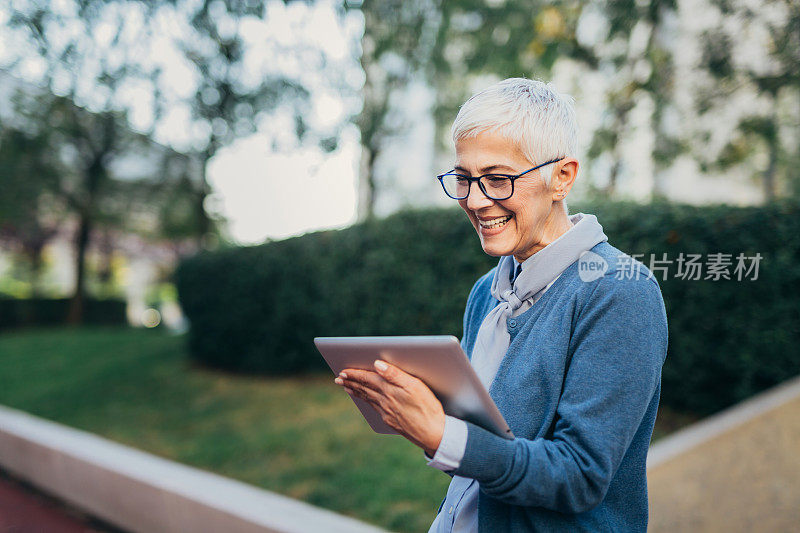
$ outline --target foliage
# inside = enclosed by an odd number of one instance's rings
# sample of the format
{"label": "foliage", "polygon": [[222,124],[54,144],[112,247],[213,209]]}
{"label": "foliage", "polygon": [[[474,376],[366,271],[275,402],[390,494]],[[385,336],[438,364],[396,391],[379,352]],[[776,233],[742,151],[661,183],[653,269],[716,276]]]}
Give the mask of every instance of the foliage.
{"label": "foliage", "polygon": [[[630,112],[641,99],[652,99],[655,141],[652,157],[659,171],[666,168],[685,147],[665,126],[664,116],[673,106],[673,60],[669,44],[669,23],[675,19],[676,4],[670,0],[591,2],[584,0],[482,2],[474,0],[448,1],[415,0],[411,2],[354,2],[364,15],[365,25],[361,61],[365,73],[364,106],[359,119],[363,156],[360,187],[362,216],[369,216],[382,186],[379,177],[374,175],[374,162],[392,135],[408,126],[392,118],[401,111],[391,98],[414,82],[424,82],[436,90],[432,111],[436,125],[436,143],[441,143],[460,106],[476,88],[476,82],[486,86],[487,80],[511,77],[549,77],[559,61],[577,64],[584,73],[601,72],[607,74],[607,84],[592,90],[604,91],[605,108],[603,122],[595,133],[591,149],[592,158],[609,153],[612,160],[611,174],[604,193],[613,194],[617,178],[624,171],[619,145],[623,137],[630,133]],[[592,25],[592,38],[585,38],[578,29]],[[657,179],[655,194],[663,192]],[[644,45],[638,44],[643,34],[647,37]]]}
{"label": "foliage", "polygon": [[356,120],[361,135],[362,157],[359,179],[359,219],[371,218],[389,176],[377,176],[376,162],[384,151],[390,149],[393,136],[411,127],[401,103],[412,84],[423,84],[437,89],[432,111],[440,134],[452,120],[459,106],[469,95],[473,77],[487,73],[507,76],[547,72],[559,53],[587,56],[569,33],[569,19],[580,12],[573,6],[565,8],[565,3],[548,4],[515,0],[490,5],[472,0],[441,2],[437,0],[385,1],[367,0],[363,2],[345,2],[346,7],[360,11],[364,18],[364,33],[360,60],[365,78],[362,109]]}
{"label": "foliage", "polygon": [[[173,32],[175,44],[195,76],[196,82],[187,96],[176,100],[177,105],[186,105],[191,112],[192,127],[206,133],[196,140],[196,153],[199,159],[199,179],[186,183],[187,189],[193,195],[193,209],[201,243],[208,244],[216,231],[214,220],[206,211],[206,199],[211,192],[207,174],[208,163],[222,147],[228,146],[236,140],[256,132],[266,116],[283,103],[292,104],[298,138],[303,138],[308,128],[301,113],[308,107],[309,92],[301,83],[282,75],[273,73],[251,73],[256,65],[249,56],[243,29],[248,23],[265,17],[267,1],[257,0],[247,2],[204,0],[200,2],[176,2],[176,15],[187,20],[186,31]],[[169,87],[166,92],[182,94],[178,87]]]}
{"label": "foliage", "polygon": [[[394,2],[354,2],[365,15],[362,62],[366,77],[364,110],[359,118],[365,160],[361,170],[362,203],[371,204],[381,188],[382,176],[375,176],[372,163],[399,125],[389,117],[403,110],[390,98],[413,80],[427,84],[436,91],[432,110],[437,129],[436,142],[442,144],[460,105],[476,90],[496,79],[520,76],[550,78],[556,72],[576,72],[572,91],[589,96],[601,91],[603,100],[600,123],[593,133],[589,151],[590,159],[603,158],[609,165],[608,181],[596,192],[613,197],[627,170],[623,151],[625,140],[636,134],[633,109],[646,110],[653,133],[651,159],[654,169],[653,196],[667,196],[669,189],[664,177],[678,157],[689,152],[705,167],[721,171],[733,164],[748,166],[762,180],[767,201],[800,190],[797,143],[798,119],[798,62],[800,58],[800,10],[793,0],[765,0],[755,3],[737,0],[701,2],[698,6],[681,6],[674,0],[611,0],[603,3],[584,0],[482,2],[477,0],[417,0],[393,7]],[[702,24],[685,26],[682,21],[698,8],[706,10]],[[395,85],[371,83],[373,79],[401,81]],[[679,67],[691,74],[689,79],[677,78]],[[695,42],[700,46],[699,59],[691,58]],[[731,122],[732,132],[716,137]],[[697,101],[691,104],[685,93],[693,94]]]}
{"label": "foliage", "polygon": [[[322,232],[259,246],[201,254],[181,262],[175,276],[180,301],[192,325],[189,340],[192,357],[205,364],[236,371],[283,375],[325,367],[312,342],[314,336],[360,335],[461,334],[461,320],[467,295],[474,281],[497,262],[483,253],[470,225],[460,211],[431,209],[405,212],[343,230]],[[611,243],[628,254],[645,254],[642,261],[649,266],[650,254],[675,261],[680,253],[695,254],[730,253],[735,266],[736,254],[762,255],[757,280],[685,280],[677,278],[677,265],[673,262],[666,278],[658,277],[667,308],[670,328],[669,356],[663,374],[663,400],[668,406],[703,413],[714,411],[799,373],[800,324],[796,315],[800,271],[799,206],[795,203],[774,204],[767,207],[735,208],[727,206],[693,207],[658,202],[648,205],[605,203],[583,206],[579,211],[596,213]]]}
{"label": "foliage", "polygon": [[361,91],[363,102],[362,108],[356,119],[361,138],[361,164],[359,174],[359,219],[367,219],[374,216],[377,200],[383,186],[375,171],[375,164],[381,153],[390,146],[393,135],[408,127],[396,106],[395,100],[413,83],[426,80],[425,69],[431,60],[438,18],[438,3],[434,0],[367,0],[363,2],[345,2],[346,7],[357,9],[364,16],[364,33],[361,45],[360,65],[364,73],[364,84]]}
{"label": "foliage", "polygon": [[[146,21],[152,14],[156,6],[143,2],[137,4],[96,0],[84,0],[79,2],[45,3],[16,1],[12,4],[6,31],[19,41],[9,57],[11,73],[25,72],[24,65],[32,61],[41,66],[40,88],[15,80],[21,94],[32,88],[25,98],[20,98],[13,115],[15,126],[33,139],[45,136],[62,169],[54,187],[41,189],[54,195],[78,223],[75,238],[75,279],[70,318],[72,322],[82,322],[86,289],[86,255],[97,228],[122,226],[133,204],[151,190],[146,184],[166,177],[149,175],[147,167],[140,159],[156,159],[161,153],[145,135],[134,133],[129,124],[128,107],[125,102],[133,90],[139,92],[153,73],[153,67],[142,64],[140,46],[148,41],[150,27],[137,22],[139,15]],[[136,175],[121,176],[120,168],[131,167],[131,159],[136,159]],[[27,176],[45,186],[46,173]]]}
{"label": "foliage", "polygon": [[800,245],[796,218],[800,208],[796,202],[780,202],[761,207],[734,208],[729,206],[694,207],[665,204],[620,209],[612,204],[596,208],[597,217],[609,231],[610,241],[622,250],[655,255],[658,260],[663,252],[672,260],[680,253],[701,254],[704,261],[711,253],[729,253],[735,266],[737,254],[762,255],[757,280],[737,281],[731,266],[731,280],[675,280],[676,265],[670,265],[670,277],[665,281],[659,280],[667,309],[670,331],[669,355],[663,373],[662,401],[671,407],[688,409],[705,414],[724,407],[800,373],[800,358],[797,346],[800,341],[800,326],[796,311],[800,278]]}
{"label": "foliage", "polygon": [[282,374],[325,367],[312,345],[313,336],[387,334],[460,333],[462,308],[477,273],[491,269],[492,260],[484,255],[462,217],[455,211],[428,210],[401,213],[388,219],[371,221],[345,230],[322,232],[259,246],[198,255],[182,262],[175,275],[181,304],[194,326],[190,341],[194,356],[204,363],[234,370]]}
{"label": "foliage", "polygon": [[[712,118],[715,114],[726,113],[732,101],[748,102],[735,117],[738,122],[721,149],[706,153],[707,147],[702,144],[696,154],[709,167],[715,167],[723,171],[735,166],[747,167],[761,182],[765,199],[771,200],[778,196],[797,195],[800,190],[800,174],[797,170],[800,152],[797,148],[797,132],[800,125],[800,108],[797,104],[800,93],[800,4],[792,0],[769,0],[756,7],[749,2],[731,0],[714,4],[719,10],[714,27],[704,33],[700,66],[709,74],[710,83],[697,83],[696,105],[702,117],[711,125],[708,129],[713,132],[717,126]],[[746,35],[748,48],[753,48],[751,42],[761,45],[743,54],[741,35]]]}
{"label": "foliage", "polygon": [[[313,137],[304,121],[308,108],[308,90],[301,84],[273,71],[278,60],[273,54],[257,65],[249,54],[253,25],[266,16],[267,1],[220,1],[71,0],[55,3],[14,0],[7,9],[9,17],[4,27],[13,43],[1,66],[15,76],[37,79],[34,86],[8,76],[10,83],[32,93],[10,114],[13,125],[29,140],[26,149],[50,148],[45,159],[31,151],[30,159],[44,163],[56,158],[59,168],[51,188],[45,182],[54,172],[38,172],[13,178],[14,184],[31,177],[25,206],[40,205],[46,192],[54,195],[70,219],[78,220],[75,242],[75,280],[73,320],[79,321],[86,287],[86,257],[88,248],[97,245],[97,235],[108,228],[181,242],[193,237],[203,244],[216,242],[218,218],[208,214],[206,164],[221,148],[255,131],[280,104],[292,103],[297,124],[296,138]],[[153,143],[156,133],[162,140],[183,112],[188,131],[184,145],[193,144],[191,157]],[[35,218],[12,221],[0,211],[4,233],[19,236]],[[45,228],[24,242],[34,263],[49,233]],[[332,150],[337,142],[329,136],[315,139],[324,149]],[[16,147],[9,139],[0,139],[8,152]],[[8,173],[0,184],[11,185]],[[249,28],[250,43],[244,38]]]}
{"label": "foliage", "polygon": [[[65,298],[38,298],[22,299],[0,298],[0,330],[4,330],[25,327],[62,325],[67,321],[70,300]],[[91,324],[121,325],[126,324],[126,302],[122,300],[116,300],[108,299],[102,300],[90,298],[85,301],[85,310],[84,323]]]}
{"label": "foliage", "polygon": [[482,76],[491,78],[524,77],[548,77],[559,59],[572,59],[597,68],[597,56],[595,51],[578,41],[576,37],[576,26],[587,1],[559,0],[550,2],[514,0],[487,3],[474,0],[461,0],[454,2],[441,2],[441,24],[437,33],[429,68],[437,94],[434,113],[440,132],[452,122],[460,106],[473,92],[475,79]]}
{"label": "foliage", "polygon": [[55,200],[58,195],[58,178],[63,169],[60,162],[52,150],[50,129],[42,129],[36,132],[29,132],[4,123],[0,133],[0,188],[3,192],[0,196],[0,240],[7,248],[17,249],[30,265],[29,281],[35,294],[40,293],[40,281],[43,261],[42,252],[48,241],[56,234],[63,217],[63,207]]}

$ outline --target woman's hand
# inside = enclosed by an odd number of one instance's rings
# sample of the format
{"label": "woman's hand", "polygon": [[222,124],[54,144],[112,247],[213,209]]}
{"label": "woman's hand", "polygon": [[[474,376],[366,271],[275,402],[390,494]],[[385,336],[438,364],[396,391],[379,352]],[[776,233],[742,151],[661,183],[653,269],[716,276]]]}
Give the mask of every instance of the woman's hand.
{"label": "woman's hand", "polygon": [[386,424],[396,430],[411,442],[424,450],[429,456],[433,456],[438,448],[444,431],[445,416],[441,403],[424,382],[394,366],[378,359],[374,364],[376,371],[353,369],[344,369],[335,380],[337,384],[342,385],[349,394],[366,400],[377,410]]}

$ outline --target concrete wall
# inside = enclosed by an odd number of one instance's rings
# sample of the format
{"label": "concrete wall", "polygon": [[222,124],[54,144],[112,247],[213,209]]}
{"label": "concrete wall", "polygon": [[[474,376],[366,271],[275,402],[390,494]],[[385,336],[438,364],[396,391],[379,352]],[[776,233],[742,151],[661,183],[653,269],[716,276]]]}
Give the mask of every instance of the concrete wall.
{"label": "concrete wall", "polygon": [[145,533],[188,532],[262,533],[269,532],[330,532],[375,533],[382,530],[359,521],[230,479],[154,456],[99,437],[0,406],[0,466],[22,479],[88,513],[126,530]]}

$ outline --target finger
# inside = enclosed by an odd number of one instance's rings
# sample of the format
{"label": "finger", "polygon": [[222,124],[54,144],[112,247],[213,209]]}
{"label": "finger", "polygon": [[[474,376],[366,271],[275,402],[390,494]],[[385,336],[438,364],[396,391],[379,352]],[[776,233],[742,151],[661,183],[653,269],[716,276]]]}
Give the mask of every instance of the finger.
{"label": "finger", "polygon": [[358,383],[379,392],[386,381],[377,373],[371,370],[347,369],[338,375],[346,381]]}
{"label": "finger", "polygon": [[355,396],[365,400],[377,408],[380,408],[381,403],[384,398],[381,394],[367,387],[362,386],[358,383],[349,382],[349,383],[345,382],[345,390]]}
{"label": "finger", "polygon": [[356,388],[352,388],[345,386],[344,389],[352,398],[357,398],[365,401],[378,411],[380,414],[381,412],[380,407],[376,400],[369,395],[368,391],[369,389]]}

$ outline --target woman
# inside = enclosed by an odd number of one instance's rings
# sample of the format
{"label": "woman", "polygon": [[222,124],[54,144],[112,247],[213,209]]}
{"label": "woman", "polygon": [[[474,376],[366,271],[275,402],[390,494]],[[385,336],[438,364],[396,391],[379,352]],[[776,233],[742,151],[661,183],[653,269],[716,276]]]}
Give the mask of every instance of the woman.
{"label": "woman", "polygon": [[448,473],[453,479],[430,531],[646,531],[648,516],[646,458],[659,400],[661,370],[667,351],[667,319],[658,284],[643,265],[609,244],[595,216],[584,213],[569,216],[564,199],[575,182],[579,165],[574,157],[577,131],[572,103],[549,84],[523,79],[507,79],[473,96],[462,106],[452,128],[457,157],[454,171],[438,176],[446,193],[460,203],[476,230],[485,253],[500,257],[498,265],[476,282],[467,300],[462,346],[517,438],[508,441],[471,423],[446,416],[439,401],[422,381],[383,361],[375,362],[375,371],[347,369],[335,380],[349,392],[370,402],[391,426],[424,451],[430,465]]}

